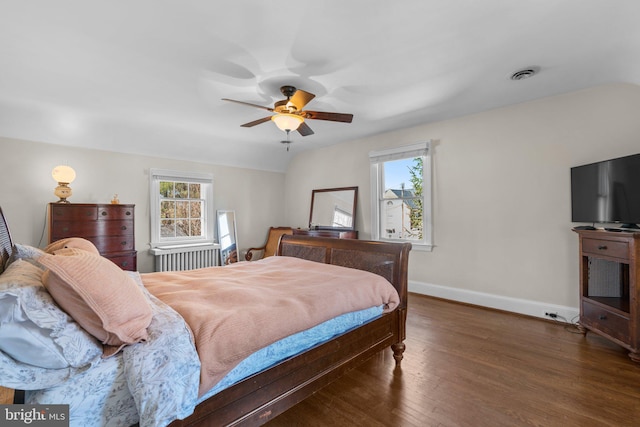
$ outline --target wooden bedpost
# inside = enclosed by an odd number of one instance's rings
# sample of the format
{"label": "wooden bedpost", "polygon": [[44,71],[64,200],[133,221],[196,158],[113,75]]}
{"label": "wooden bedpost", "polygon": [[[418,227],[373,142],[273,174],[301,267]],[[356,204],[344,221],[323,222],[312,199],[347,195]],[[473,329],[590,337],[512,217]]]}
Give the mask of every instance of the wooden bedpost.
{"label": "wooden bedpost", "polygon": [[0,386],[0,404],[10,404],[14,403],[14,390]]}

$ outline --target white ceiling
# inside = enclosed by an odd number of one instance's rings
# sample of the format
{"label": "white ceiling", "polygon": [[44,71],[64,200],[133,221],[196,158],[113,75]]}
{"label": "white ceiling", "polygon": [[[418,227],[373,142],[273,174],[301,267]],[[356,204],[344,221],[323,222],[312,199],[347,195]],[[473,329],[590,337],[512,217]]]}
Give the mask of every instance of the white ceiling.
{"label": "white ceiling", "polygon": [[[227,2],[207,0],[123,0],[101,1],[71,0],[0,0],[0,136],[284,172],[291,156],[300,151],[593,86],[616,82],[640,83],[640,0],[400,0],[318,0],[310,1],[236,0]],[[283,97],[278,88],[286,83],[317,95],[305,109],[355,114],[352,124],[307,120],[315,135],[303,137],[293,132],[290,153],[279,143],[286,135],[269,122],[247,129],[239,125],[269,115],[264,110],[222,101],[226,97],[271,107]],[[538,76],[515,82],[508,78],[515,70],[532,66],[541,67]]]}

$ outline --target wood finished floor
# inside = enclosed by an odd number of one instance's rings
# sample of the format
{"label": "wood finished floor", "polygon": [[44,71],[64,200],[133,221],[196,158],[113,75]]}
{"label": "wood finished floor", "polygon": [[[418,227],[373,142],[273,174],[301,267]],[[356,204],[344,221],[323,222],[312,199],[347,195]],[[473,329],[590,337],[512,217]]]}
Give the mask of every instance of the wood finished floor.
{"label": "wood finished floor", "polygon": [[624,349],[592,333],[585,337],[563,324],[439,300],[415,294],[410,294],[405,358],[400,369],[395,369],[390,350],[380,353],[319,392],[272,420],[267,426],[468,426],[472,427],[529,426],[595,427],[600,426],[640,426],[640,364],[632,363]]}

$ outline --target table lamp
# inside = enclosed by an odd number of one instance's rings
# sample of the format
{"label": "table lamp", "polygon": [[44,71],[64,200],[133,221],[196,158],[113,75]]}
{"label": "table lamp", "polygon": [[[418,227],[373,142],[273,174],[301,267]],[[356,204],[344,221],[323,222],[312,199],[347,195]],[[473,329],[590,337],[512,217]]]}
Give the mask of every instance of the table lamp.
{"label": "table lamp", "polygon": [[71,203],[67,200],[72,194],[72,189],[68,185],[73,182],[76,176],[74,169],[68,166],[61,165],[55,167],[52,171],[52,177],[58,184],[54,191],[54,195],[60,198],[57,203]]}

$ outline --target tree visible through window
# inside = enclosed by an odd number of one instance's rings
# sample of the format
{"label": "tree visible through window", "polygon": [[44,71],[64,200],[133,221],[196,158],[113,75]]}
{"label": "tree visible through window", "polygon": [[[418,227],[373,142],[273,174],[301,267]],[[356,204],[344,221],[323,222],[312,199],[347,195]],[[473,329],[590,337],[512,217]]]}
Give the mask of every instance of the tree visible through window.
{"label": "tree visible through window", "polygon": [[153,169],[150,174],[151,246],[156,247],[168,244],[175,245],[202,243],[213,243],[214,239],[213,198],[213,178],[210,174]]}
{"label": "tree visible through window", "polygon": [[160,181],[159,185],[160,199],[160,236],[164,238],[169,237],[192,237],[196,236],[201,237],[203,234],[202,226],[204,201],[201,197],[201,184],[197,183],[169,181]]}
{"label": "tree visible through window", "polygon": [[413,186],[413,193],[415,198],[413,200],[414,206],[410,211],[410,222],[411,230],[415,230],[419,239],[423,239],[423,201],[422,197],[423,179],[423,157],[417,157],[413,159],[413,165],[409,167],[409,172],[411,176],[410,180]]}

